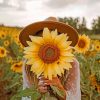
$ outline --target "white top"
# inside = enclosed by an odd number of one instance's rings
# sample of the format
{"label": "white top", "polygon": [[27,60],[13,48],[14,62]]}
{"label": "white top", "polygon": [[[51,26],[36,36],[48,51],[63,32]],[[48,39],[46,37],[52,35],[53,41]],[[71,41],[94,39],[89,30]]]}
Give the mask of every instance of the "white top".
{"label": "white top", "polygon": [[[81,96],[80,85],[80,75],[79,62],[75,59],[73,63],[72,62],[72,67],[69,71],[69,75],[68,76],[67,75],[68,79],[66,87],[67,91],[66,92],[67,95],[66,100],[81,100]],[[28,88],[29,88],[29,83],[26,77],[25,67],[26,61],[27,60],[24,60],[23,67],[23,89]],[[22,100],[31,100],[31,98],[26,97],[22,97]],[[51,99],[50,97],[50,100],[54,100],[56,99]],[[48,98],[47,100],[49,100]]]}

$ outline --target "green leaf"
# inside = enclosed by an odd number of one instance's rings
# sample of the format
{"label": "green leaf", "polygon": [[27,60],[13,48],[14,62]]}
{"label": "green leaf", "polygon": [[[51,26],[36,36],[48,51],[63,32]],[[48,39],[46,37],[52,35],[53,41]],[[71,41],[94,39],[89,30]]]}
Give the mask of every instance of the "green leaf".
{"label": "green leaf", "polygon": [[[39,92],[33,88],[29,89],[31,88],[27,88],[25,89],[18,92],[20,93],[18,93],[11,98],[11,100],[15,100],[15,98],[28,97],[32,98],[30,99],[34,98],[34,100],[36,100],[41,96]],[[17,99],[16,98],[16,100],[17,100]]]}
{"label": "green leaf", "polygon": [[55,93],[61,97],[64,97],[64,91],[60,90],[58,87],[51,85],[50,86],[54,92]]}

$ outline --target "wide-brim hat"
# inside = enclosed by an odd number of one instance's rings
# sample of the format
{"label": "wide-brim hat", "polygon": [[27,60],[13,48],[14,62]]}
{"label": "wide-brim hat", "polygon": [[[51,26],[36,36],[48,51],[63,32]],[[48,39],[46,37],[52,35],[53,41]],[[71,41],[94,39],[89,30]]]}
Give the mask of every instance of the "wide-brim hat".
{"label": "wide-brim hat", "polygon": [[58,22],[54,17],[50,17],[46,19],[46,20],[33,23],[27,26],[20,32],[19,39],[23,46],[26,46],[24,47],[28,46],[27,42],[25,41],[31,41],[29,37],[29,35],[37,35],[37,32],[38,34],[41,30],[42,32],[45,27],[46,27],[50,30],[54,30],[57,29],[58,33],[65,33],[66,35],[66,32],[69,37],[69,39],[67,40],[72,41],[71,46],[75,46],[77,44],[78,40],[78,33],[74,28],[69,25],[65,24],[61,22]]}

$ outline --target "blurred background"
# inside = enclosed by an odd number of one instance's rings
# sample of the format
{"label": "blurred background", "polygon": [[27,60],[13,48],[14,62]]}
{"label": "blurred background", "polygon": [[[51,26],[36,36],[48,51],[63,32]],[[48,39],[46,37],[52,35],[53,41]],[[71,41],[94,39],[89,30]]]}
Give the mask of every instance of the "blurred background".
{"label": "blurred background", "polygon": [[[21,30],[27,25],[37,21],[41,21],[51,16],[57,17],[59,21],[70,25],[76,29],[82,37],[83,33],[84,34],[88,36],[90,38],[84,38],[84,43],[86,43],[86,41],[90,41],[90,44],[88,50],[86,48],[86,44],[83,48],[75,51],[73,51],[79,61],[80,65],[81,76],[81,83],[80,81],[81,86],[82,100],[100,100],[100,0],[0,0],[0,100],[21,100],[21,98],[17,99],[11,98],[22,89],[22,67],[23,61],[22,63],[23,51],[23,47],[20,42],[18,37]],[[82,52],[82,49],[84,51],[86,52]],[[81,50],[81,52],[78,51]]]}

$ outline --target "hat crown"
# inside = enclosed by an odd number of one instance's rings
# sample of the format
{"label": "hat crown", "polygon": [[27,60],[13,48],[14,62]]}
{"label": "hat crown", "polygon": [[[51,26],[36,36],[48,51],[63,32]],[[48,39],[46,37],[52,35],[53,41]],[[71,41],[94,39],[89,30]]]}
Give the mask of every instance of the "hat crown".
{"label": "hat crown", "polygon": [[58,21],[56,17],[49,17],[44,20],[46,21]]}

